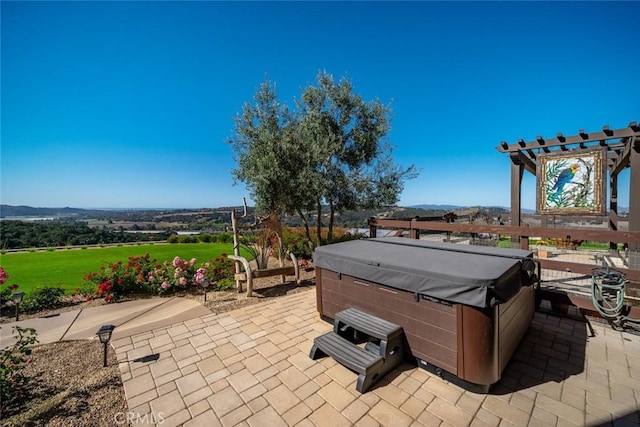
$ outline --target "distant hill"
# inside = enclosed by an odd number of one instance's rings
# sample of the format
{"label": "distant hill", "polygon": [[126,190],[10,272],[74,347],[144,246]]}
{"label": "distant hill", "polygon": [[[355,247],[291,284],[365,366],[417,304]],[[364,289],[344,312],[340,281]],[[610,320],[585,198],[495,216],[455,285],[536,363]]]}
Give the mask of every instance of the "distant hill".
{"label": "distant hill", "polygon": [[[105,209],[88,209],[65,207],[43,207],[17,206],[2,204],[0,208],[0,218],[23,217],[61,217],[80,216],[84,217],[97,215],[110,217],[128,212],[140,214],[146,212],[152,213],[153,215],[185,213],[197,211],[205,211],[226,212],[232,209],[241,209],[241,207],[221,207],[213,209]],[[501,213],[508,212],[509,208],[497,207],[476,207],[453,205],[424,204],[405,207],[392,207],[354,212],[345,212],[339,216],[346,217],[353,215],[359,218],[368,218],[369,216],[398,217],[437,215],[449,212],[464,213],[470,210],[476,210],[480,208],[493,212]],[[523,212],[534,212],[528,211],[523,209]],[[254,210],[250,206],[249,211]]]}
{"label": "distant hill", "polygon": [[[89,209],[65,207],[58,208],[54,207],[41,207],[17,206],[2,204],[0,206],[0,218],[25,217],[105,217],[124,217],[139,216],[186,215],[193,212],[221,212],[227,215],[233,209],[239,211],[243,210],[241,206],[231,207],[221,207],[213,209],[204,208],[200,209],[181,209],[177,208],[173,209],[120,208],[111,208]],[[249,214],[254,208],[248,207]]]}
{"label": "distant hill", "polygon": [[15,206],[2,204],[0,207],[0,218],[11,217],[34,216],[34,217],[49,216],[68,216],[86,213],[87,211],[83,209],[66,207],[60,208],[45,208],[25,206]]}
{"label": "distant hill", "polygon": [[[415,208],[429,210],[437,210],[456,211],[464,211],[470,209],[478,208],[478,206],[470,206],[448,205],[426,204],[422,204],[416,205],[410,207]],[[502,210],[506,212],[510,212],[510,207],[498,206],[483,206],[482,208],[490,211],[497,210],[499,211]],[[535,210],[531,209],[521,208],[522,213],[526,213],[531,214],[535,213]]]}
{"label": "distant hill", "polygon": [[449,212],[454,212],[458,214],[465,214],[482,209],[483,211],[487,211],[492,214],[500,214],[507,213],[511,210],[507,207],[491,206],[471,206],[449,205],[425,204],[417,205],[411,206],[411,208],[419,209],[423,209],[428,211]]}
{"label": "distant hill", "polygon": [[413,208],[428,210],[447,211],[452,211],[456,210],[465,209],[469,206],[449,205],[427,204],[420,204],[418,205],[413,205],[408,207]]}
{"label": "distant hill", "polygon": [[[66,207],[55,208],[49,207],[14,206],[12,205],[0,204],[0,218],[13,217],[30,217],[91,215],[100,212],[112,212],[143,211],[156,212],[160,211],[169,212],[173,212],[182,211],[183,212],[205,210],[220,211],[241,210],[241,206],[231,207],[220,207],[213,209],[105,209],[86,209]],[[455,212],[464,211],[481,208],[489,211],[501,213],[510,211],[510,207],[488,206],[469,206],[438,204],[421,204],[404,207],[385,208],[375,211],[366,211],[367,215],[375,216],[381,213],[385,216],[393,216],[388,213],[406,210],[420,210],[429,212],[419,212],[423,215],[444,212]],[[627,213],[630,209],[627,207],[618,206],[618,213]],[[534,214],[536,210],[523,208],[521,213],[530,214]],[[252,212],[252,206],[248,209]]]}

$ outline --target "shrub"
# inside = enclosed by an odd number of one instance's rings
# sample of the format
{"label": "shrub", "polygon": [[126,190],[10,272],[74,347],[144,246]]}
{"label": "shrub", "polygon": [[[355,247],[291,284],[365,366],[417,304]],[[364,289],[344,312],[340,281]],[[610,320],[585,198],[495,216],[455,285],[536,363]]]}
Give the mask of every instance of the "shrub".
{"label": "shrub", "polygon": [[198,237],[199,242],[208,243],[212,242],[213,237],[211,234],[207,233],[201,233]]}
{"label": "shrub", "polygon": [[4,286],[0,287],[0,305],[4,305],[5,302],[9,301],[11,297],[13,292],[14,292],[11,286]]}
{"label": "shrub", "polygon": [[0,351],[0,418],[3,418],[12,413],[20,409],[20,404],[26,401],[24,394],[29,378],[22,371],[25,365],[32,361],[28,358],[33,350],[29,347],[38,342],[35,329],[31,328],[22,328],[14,326],[14,330],[18,336],[16,342],[11,346],[6,347]]}
{"label": "shrub", "polygon": [[174,234],[170,236],[169,237],[167,240],[168,243],[178,243],[179,241],[179,236],[176,234]]}
{"label": "shrub", "polygon": [[142,293],[156,293],[163,294],[171,291],[184,290],[191,286],[200,286],[206,278],[212,285],[226,278],[234,279],[234,261],[228,259],[226,254],[202,264],[198,268],[195,257],[189,261],[184,260],[177,256],[170,262],[158,263],[155,259],[151,260],[148,254],[142,257],[130,257],[126,265],[120,261],[100,266],[99,272],[93,272],[86,275],[85,280],[96,285],[97,289],[94,294],[97,297],[102,297],[108,302],[121,299],[127,294]]}
{"label": "shrub", "polygon": [[15,284],[4,286],[9,277],[9,276],[1,266],[0,269],[0,305],[2,305],[6,302],[11,299],[12,294],[18,289],[18,285]]}
{"label": "shrub", "polygon": [[93,296],[95,296],[96,288],[95,284],[91,283],[86,284],[80,287],[76,287],[73,293],[71,293],[71,297],[80,298],[86,301],[89,301],[93,299]]}
{"label": "shrub", "polygon": [[300,227],[292,228],[293,227],[283,228],[283,244],[286,249],[294,254],[298,259],[312,259],[312,250],[308,240],[306,238],[304,228]]}
{"label": "shrub", "polygon": [[161,294],[173,291],[186,289],[190,286],[200,286],[206,279],[218,289],[218,284],[225,279],[233,278],[235,273],[235,263],[224,254],[219,257],[204,263],[198,269],[195,264],[195,258],[189,261],[183,260],[179,257],[175,257],[171,263],[165,261],[163,265],[153,271],[149,277],[150,282],[157,286],[157,292]]}
{"label": "shrub", "polygon": [[221,291],[229,290],[234,288],[236,283],[234,279],[230,278],[226,278],[217,282],[215,286],[216,290]]}
{"label": "shrub", "polygon": [[179,235],[178,238],[178,242],[181,243],[196,243],[199,241],[198,240],[197,236],[189,235]]}
{"label": "shrub", "polygon": [[229,280],[232,282],[232,286],[235,285],[234,277],[235,273],[235,262],[227,257],[227,255],[223,253],[220,257],[214,259],[204,264],[204,267],[208,269],[208,273],[207,276],[211,282],[218,282],[216,286],[217,289],[223,289],[225,280]]}
{"label": "shrub", "polygon": [[361,239],[364,237],[363,235],[358,233],[356,234],[351,234],[347,232],[347,231],[343,229],[339,229],[340,233],[335,233],[334,236],[332,243],[337,243],[341,242]]}
{"label": "shrub", "polygon": [[[297,257],[301,259],[312,259],[312,246],[314,247],[319,246],[315,234],[311,235],[312,244],[310,244],[305,235],[305,231],[303,227],[288,227],[283,229],[283,239],[284,247],[291,252]],[[335,228],[334,231],[333,243],[337,243],[345,241],[359,239],[363,236],[358,234],[354,235],[349,233],[344,229],[340,228]],[[326,239],[327,234],[326,229],[323,229],[323,239]]]}
{"label": "shrub", "polygon": [[194,276],[199,272],[195,265],[196,259],[194,258],[189,261],[184,260],[176,256],[172,262],[166,261],[162,264],[158,264],[155,269],[150,272],[148,276],[148,280],[151,284],[155,285],[158,293],[162,294],[172,290],[183,289],[190,285]]}
{"label": "shrub", "polygon": [[[60,287],[52,287],[47,286],[36,288],[26,295],[21,304],[21,310],[25,312],[32,312],[41,310],[54,308],[60,305],[60,299],[64,294],[64,289]],[[0,269],[0,293],[0,303],[3,304],[11,299],[13,293],[20,287],[16,284],[3,286],[9,277],[1,266]]]}
{"label": "shrub", "polygon": [[97,284],[97,289],[94,296],[100,297],[104,297],[106,302],[123,299],[126,295],[149,292],[149,283],[148,279],[149,275],[158,264],[156,259],[150,259],[149,253],[143,256],[129,257],[126,264],[121,261],[100,266],[100,271],[90,273],[85,276],[85,280]]}
{"label": "shrub", "polygon": [[28,294],[25,297],[19,308],[25,312],[31,312],[54,308],[60,305],[60,299],[64,294],[64,289],[60,287],[52,287],[47,286],[36,288]]}
{"label": "shrub", "polygon": [[266,269],[268,266],[269,257],[278,255],[280,248],[278,238],[267,230],[263,230],[257,233],[253,232],[243,233],[240,239],[241,246],[250,254],[250,258],[256,262],[258,269]]}
{"label": "shrub", "polygon": [[230,233],[228,233],[224,232],[217,235],[217,241],[221,243],[229,243],[233,242],[233,235]]}
{"label": "shrub", "polygon": [[549,238],[550,243],[558,248],[576,250],[583,242],[583,240],[572,239],[568,238]]}

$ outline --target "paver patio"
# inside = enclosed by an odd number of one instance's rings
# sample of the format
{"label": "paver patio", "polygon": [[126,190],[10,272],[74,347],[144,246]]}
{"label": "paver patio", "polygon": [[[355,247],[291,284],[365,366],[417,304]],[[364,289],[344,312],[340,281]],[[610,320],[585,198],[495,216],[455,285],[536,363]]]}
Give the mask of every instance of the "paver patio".
{"label": "paver patio", "polygon": [[597,336],[589,338],[585,323],[539,313],[504,373],[502,379],[488,395],[474,394],[408,363],[389,374],[367,393],[361,395],[355,389],[357,375],[328,358],[313,361],[308,356],[314,338],[333,327],[320,319],[316,307],[315,291],[310,290],[225,313],[209,315],[111,342],[117,355],[129,409],[139,424],[166,426],[346,426],[350,425],[383,426],[500,426],[504,425],[531,426],[598,425],[607,424],[640,426],[640,336],[614,331],[608,325],[594,324]]}

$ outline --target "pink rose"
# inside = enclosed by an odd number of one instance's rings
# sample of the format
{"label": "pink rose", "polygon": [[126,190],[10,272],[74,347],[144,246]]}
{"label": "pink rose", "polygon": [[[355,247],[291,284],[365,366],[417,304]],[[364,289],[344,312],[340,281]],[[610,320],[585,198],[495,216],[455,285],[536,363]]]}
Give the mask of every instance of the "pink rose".
{"label": "pink rose", "polygon": [[199,268],[194,276],[194,281],[199,284],[203,284],[202,283],[205,279],[207,270],[203,268]]}

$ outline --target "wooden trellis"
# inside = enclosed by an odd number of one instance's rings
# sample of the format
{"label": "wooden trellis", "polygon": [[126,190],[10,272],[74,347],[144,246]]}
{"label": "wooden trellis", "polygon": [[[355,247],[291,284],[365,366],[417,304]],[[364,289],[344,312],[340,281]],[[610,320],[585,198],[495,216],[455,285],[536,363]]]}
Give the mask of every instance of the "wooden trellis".
{"label": "wooden trellis", "polygon": [[[577,135],[565,136],[560,132],[553,138],[546,139],[541,136],[532,141],[518,140],[514,145],[503,141],[496,148],[499,152],[508,153],[511,161],[511,226],[521,226],[521,210],[522,180],[525,171],[537,175],[540,155],[544,153],[567,152],[597,148],[601,148],[607,153],[605,162],[608,173],[609,185],[608,204],[609,230],[618,231],[618,174],[626,168],[630,168],[629,221],[628,232],[640,232],[640,127],[635,120],[624,128],[611,130],[606,124],[601,131],[587,133],[581,129]],[[629,244],[629,268],[640,270],[640,243],[632,240]],[[546,228],[548,215],[542,215],[542,226]],[[512,236],[514,245],[519,245],[519,236]],[[615,242],[611,242],[613,249]]]}

